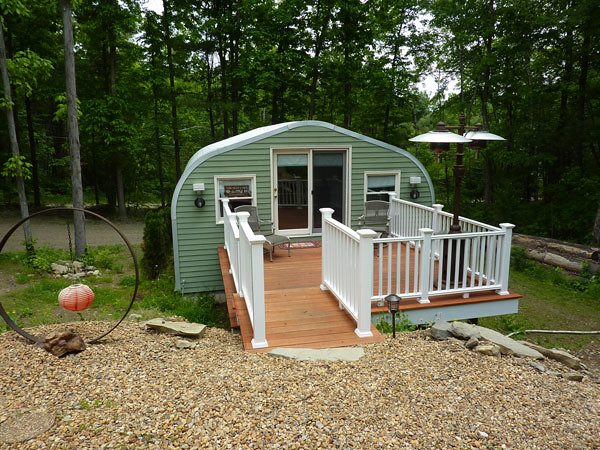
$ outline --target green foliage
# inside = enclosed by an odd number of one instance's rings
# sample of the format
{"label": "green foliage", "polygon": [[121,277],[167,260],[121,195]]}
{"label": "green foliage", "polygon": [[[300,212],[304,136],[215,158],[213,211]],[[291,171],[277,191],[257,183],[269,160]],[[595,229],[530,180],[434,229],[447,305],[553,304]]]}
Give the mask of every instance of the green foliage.
{"label": "green foliage", "polygon": [[[416,330],[417,326],[411,323],[410,321],[404,313],[396,313],[396,319],[395,326],[396,332],[410,332]],[[391,321],[391,317],[389,318],[390,322],[383,318],[380,319],[379,323],[377,323],[376,327],[380,332],[388,334],[393,332]]]}
{"label": "green foliage", "polygon": [[80,258],[80,259],[85,265],[94,266],[99,269],[108,269],[117,272],[123,272],[123,258],[128,258],[128,252],[124,252],[123,246],[99,246],[97,247],[88,247],[85,252]]}
{"label": "green foliage", "polygon": [[170,208],[160,208],[148,212],[145,217],[144,233],[142,246],[144,254],[142,260],[142,268],[144,275],[150,279],[155,279],[169,267],[172,253],[172,242],[170,212]]}
{"label": "green foliage", "polygon": [[10,76],[11,83],[16,89],[18,94],[30,97],[35,89],[37,89],[40,83],[46,80],[51,76],[53,66],[52,61],[42,58],[34,52],[30,50],[18,51],[7,63]]}
{"label": "green foliage", "polygon": [[26,161],[26,157],[21,155],[17,156],[12,155],[4,164],[1,173],[4,177],[10,178],[21,177],[25,180],[29,180],[31,177],[31,172],[32,164]]}

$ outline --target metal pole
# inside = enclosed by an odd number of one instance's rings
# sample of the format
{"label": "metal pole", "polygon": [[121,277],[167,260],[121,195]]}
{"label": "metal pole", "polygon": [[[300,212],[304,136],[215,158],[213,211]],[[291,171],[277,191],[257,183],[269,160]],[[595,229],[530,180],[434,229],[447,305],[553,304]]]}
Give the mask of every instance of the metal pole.
{"label": "metal pole", "polygon": [[396,336],[395,323],[395,317],[396,311],[392,312],[392,321],[393,335],[394,340]]}
{"label": "metal pole", "polygon": [[[464,143],[457,143],[456,158],[454,168],[454,195],[453,216],[453,220],[450,229],[450,233],[461,233],[461,227],[459,221],[461,202],[461,191],[462,177],[464,170],[463,160],[464,150]],[[461,113],[459,117],[459,135],[463,136],[465,132],[466,121],[464,113]]]}

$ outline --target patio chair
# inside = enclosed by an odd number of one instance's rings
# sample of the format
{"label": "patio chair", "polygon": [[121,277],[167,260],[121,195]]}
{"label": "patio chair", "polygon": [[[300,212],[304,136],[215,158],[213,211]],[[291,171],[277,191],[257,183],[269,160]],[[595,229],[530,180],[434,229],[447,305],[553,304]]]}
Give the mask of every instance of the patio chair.
{"label": "patio chair", "polygon": [[376,232],[380,233],[381,237],[387,237],[389,234],[389,202],[380,200],[371,200],[364,203],[364,211],[363,215],[359,217],[358,222],[359,226],[362,227],[371,229]]}
{"label": "patio chair", "polygon": [[[289,237],[281,235],[275,234],[273,224],[273,222],[261,220],[258,215],[256,206],[243,205],[235,208],[235,213],[244,212],[248,212],[250,215],[248,219],[248,223],[250,227],[255,234],[260,234],[264,236],[266,240],[265,244],[269,253],[269,258],[272,263],[273,260],[274,246],[287,243],[288,256],[291,256],[291,243]],[[264,227],[268,225],[268,229]]]}

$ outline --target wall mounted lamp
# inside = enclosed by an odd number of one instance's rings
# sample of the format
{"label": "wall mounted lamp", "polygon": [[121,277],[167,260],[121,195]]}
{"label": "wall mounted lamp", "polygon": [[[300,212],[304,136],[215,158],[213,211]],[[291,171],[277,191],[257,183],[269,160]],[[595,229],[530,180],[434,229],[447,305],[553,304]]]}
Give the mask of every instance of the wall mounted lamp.
{"label": "wall mounted lamp", "polygon": [[197,196],[195,200],[194,199],[194,203],[197,208],[201,208],[204,207],[206,202],[202,196],[202,194],[205,189],[205,183],[193,183],[193,191],[195,192]]}

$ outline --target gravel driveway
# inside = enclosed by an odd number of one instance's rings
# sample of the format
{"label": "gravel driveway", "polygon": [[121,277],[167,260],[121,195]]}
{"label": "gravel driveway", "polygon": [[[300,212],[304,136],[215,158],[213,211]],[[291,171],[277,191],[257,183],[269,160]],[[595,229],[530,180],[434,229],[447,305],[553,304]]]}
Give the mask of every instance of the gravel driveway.
{"label": "gravel driveway", "polygon": [[[47,215],[32,218],[31,225],[34,240],[40,245],[58,248],[68,248],[68,234],[65,220]],[[100,220],[88,220],[86,222],[86,232],[87,244],[91,246],[123,244],[123,242],[119,235],[107,224]],[[127,221],[115,221],[113,222],[132,244],[141,244],[143,237],[144,220],[129,220]],[[20,229],[15,231],[1,252],[23,251],[23,231]],[[0,239],[19,220],[19,216],[11,212],[0,214]],[[71,234],[73,234],[73,228],[71,223]]]}
{"label": "gravel driveway", "polygon": [[[366,347],[366,356],[358,362],[298,362],[243,352],[239,337],[223,330],[210,329],[195,349],[179,350],[172,348],[177,338],[142,331],[137,324],[127,323],[116,330],[104,344],[93,346],[80,354],[58,359],[25,343],[11,333],[0,336],[0,405],[0,422],[22,409],[45,409],[56,416],[56,426],[35,439],[11,448],[245,448],[274,448],[435,449],[446,448],[587,449],[600,448],[600,385],[586,378],[581,384],[535,372],[525,361],[508,357],[499,359],[477,355],[452,342],[431,342],[415,332]],[[83,336],[95,335],[106,324],[76,324]],[[35,330],[40,334],[59,329],[56,325]],[[550,370],[559,369],[548,361]]]}

